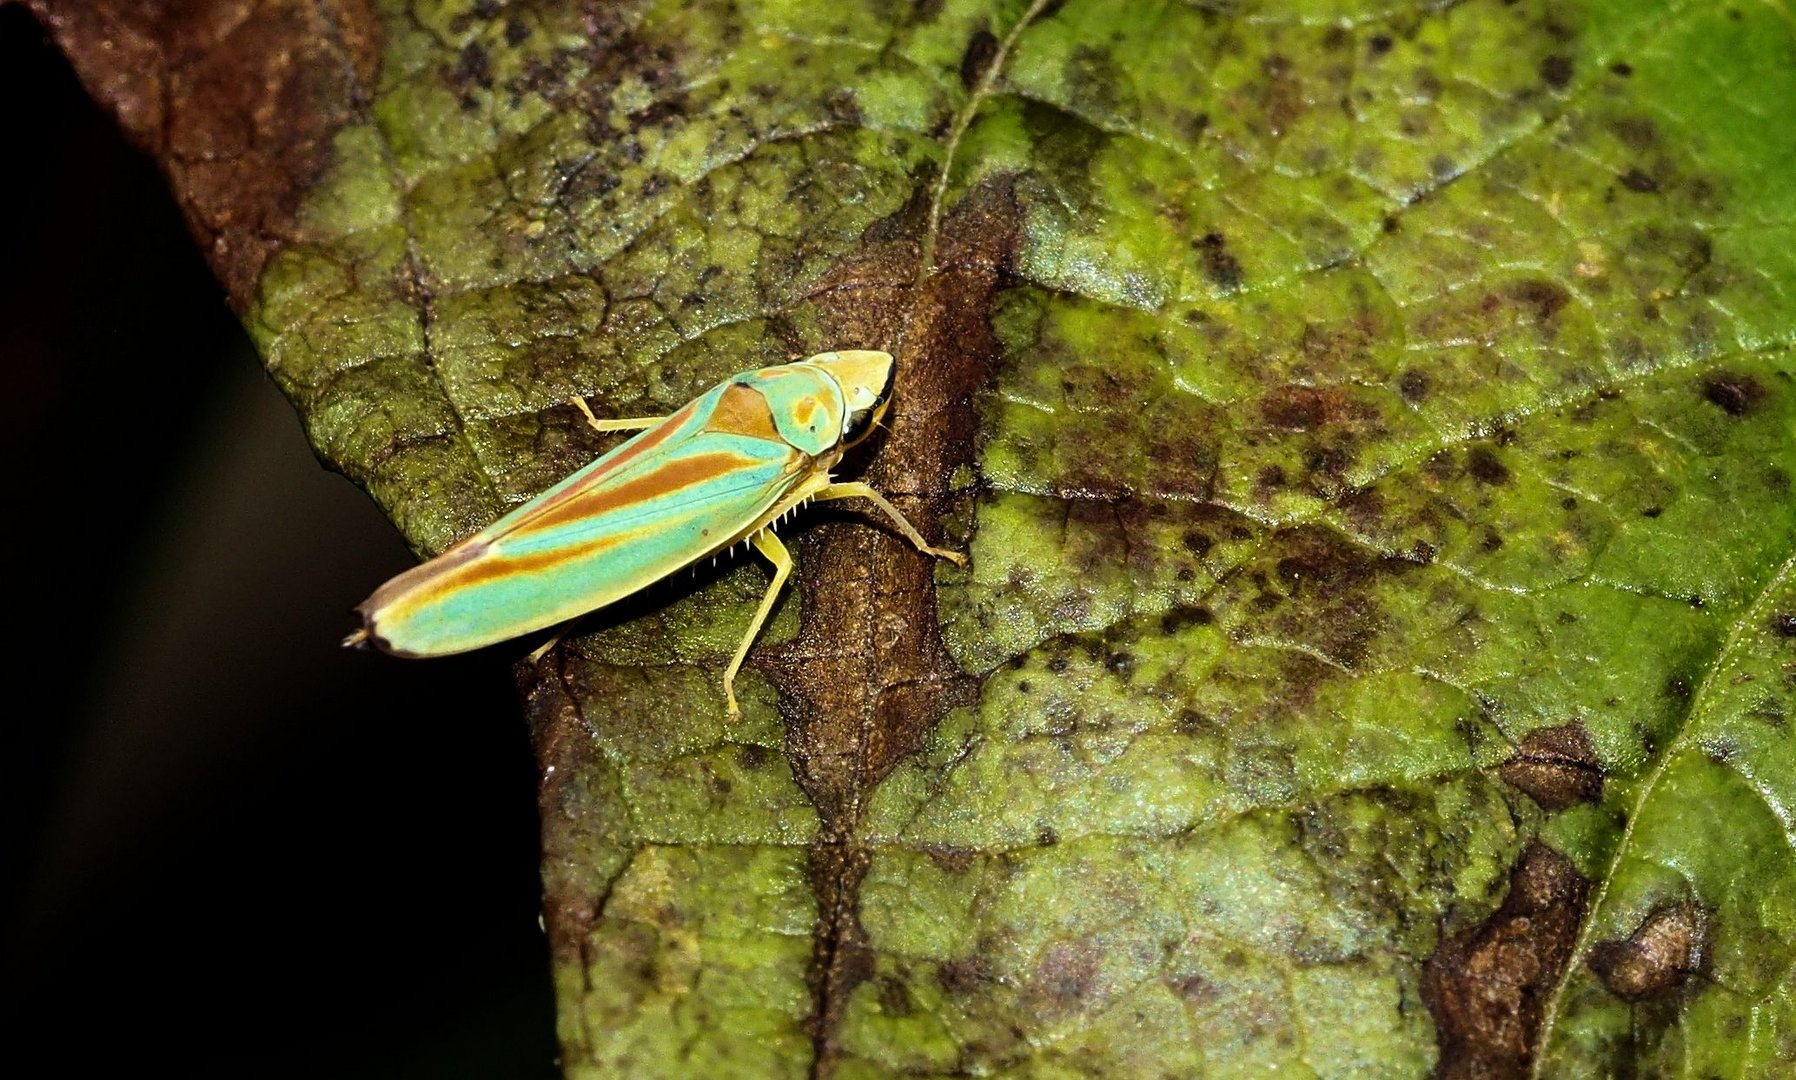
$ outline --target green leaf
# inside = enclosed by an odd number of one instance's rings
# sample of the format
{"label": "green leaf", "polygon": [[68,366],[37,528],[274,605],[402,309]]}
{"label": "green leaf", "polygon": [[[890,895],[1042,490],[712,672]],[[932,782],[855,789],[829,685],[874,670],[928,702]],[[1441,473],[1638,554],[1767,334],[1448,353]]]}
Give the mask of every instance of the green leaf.
{"label": "green leaf", "polygon": [[542,764],[547,902],[569,1075],[1767,1076],[1796,1069],[1796,499],[1796,184],[1796,23],[1779,0],[1401,3],[1384,0],[515,3],[375,3],[373,13],[295,6],[297,115],[328,120],[298,158],[246,139],[250,174],[283,177],[262,218],[216,212],[200,157],[160,147],[245,306],[264,355],[326,460],[369,489],[422,553],[438,550],[603,450],[570,403],[583,395],[600,415],[664,414],[729,373],[832,347],[889,348],[901,364],[891,428],[864,466],[925,531],[971,551],[971,568],[937,567],[852,510],[813,512],[794,530],[800,579],[744,673],[745,723],[726,724],[717,677],[768,578],[758,564],[702,571],[600,615],[521,679]]}

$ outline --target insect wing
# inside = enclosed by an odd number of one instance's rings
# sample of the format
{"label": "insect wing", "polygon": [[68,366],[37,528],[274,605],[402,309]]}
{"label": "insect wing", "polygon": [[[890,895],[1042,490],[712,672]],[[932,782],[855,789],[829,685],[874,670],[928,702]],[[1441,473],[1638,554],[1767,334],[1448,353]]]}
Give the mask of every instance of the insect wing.
{"label": "insect wing", "polygon": [[440,655],[469,650],[559,623],[611,603],[735,541],[804,477],[808,457],[783,441],[711,429],[706,425],[708,394],[560,483],[439,557],[384,586],[364,607],[372,630],[389,650],[404,655]]}
{"label": "insect wing", "polygon": [[609,482],[623,479],[623,474],[640,470],[667,454],[677,453],[687,441],[703,432],[727,386],[723,384],[692,401],[659,423],[639,433],[496,520],[485,528],[460,542],[457,547],[488,543],[525,526],[532,520],[556,513],[562,502],[578,497]]}

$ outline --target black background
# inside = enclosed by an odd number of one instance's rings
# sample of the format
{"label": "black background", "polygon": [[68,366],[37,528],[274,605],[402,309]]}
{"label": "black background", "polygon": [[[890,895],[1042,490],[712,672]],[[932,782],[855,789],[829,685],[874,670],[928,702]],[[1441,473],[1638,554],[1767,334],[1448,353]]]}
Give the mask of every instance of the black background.
{"label": "black background", "polygon": [[190,1076],[555,1076],[547,945],[539,928],[534,769],[502,649],[451,661],[409,662],[337,649],[353,604],[411,560],[396,533],[353,485],[317,467],[293,412],[265,376],[154,167],[111,125],[25,11],[0,6],[0,114],[5,120],[0,256],[0,438],[4,438],[11,635],[0,753],[0,1001],[10,1061],[58,1061],[57,1076],[102,1063]]}

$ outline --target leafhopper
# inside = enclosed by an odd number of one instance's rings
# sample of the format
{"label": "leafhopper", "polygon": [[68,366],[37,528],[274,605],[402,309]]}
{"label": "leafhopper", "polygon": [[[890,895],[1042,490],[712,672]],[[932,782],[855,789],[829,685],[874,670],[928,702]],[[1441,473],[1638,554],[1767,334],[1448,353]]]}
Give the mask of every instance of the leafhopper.
{"label": "leafhopper", "polygon": [[773,526],[807,502],[859,497],[871,501],[920,552],[965,564],[960,554],[930,546],[897,508],[864,482],[835,482],[829,474],[845,453],[870,433],[888,407],[894,372],[892,355],[879,350],[825,352],[800,361],[737,374],[665,418],[599,420],[577,400],[589,423],[600,431],[637,430],[641,432],[441,554],[385,583],[356,610],[364,623],[343,644],[370,644],[399,657],[430,657],[464,652],[568,622],[621,599],[687,566],[747,541],[771,561],[773,579],[722,678],[729,715],[739,717],[733,681],[791,571],[792,561]]}

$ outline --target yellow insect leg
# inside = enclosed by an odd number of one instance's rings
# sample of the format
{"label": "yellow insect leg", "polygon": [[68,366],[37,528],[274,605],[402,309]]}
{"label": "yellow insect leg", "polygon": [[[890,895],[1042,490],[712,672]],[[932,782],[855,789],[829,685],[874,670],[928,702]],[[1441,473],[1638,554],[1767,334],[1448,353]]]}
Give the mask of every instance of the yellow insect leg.
{"label": "yellow insect leg", "polygon": [[544,643],[528,655],[528,662],[533,665],[539,663],[544,656],[562,640],[572,622],[562,624]]}
{"label": "yellow insect leg", "polygon": [[751,623],[723,677],[729,718],[731,722],[740,721],[741,714],[733,690],[733,682],[752,644],[757,637],[792,569],[792,563],[788,550],[769,527],[752,535],[751,542],[774,565],[774,576]]}
{"label": "yellow insect leg", "polygon": [[870,486],[862,482],[831,483],[810,497],[817,501],[823,501],[858,497],[867,499],[880,508],[906,538],[921,552],[937,557],[947,559],[961,566],[967,565],[965,556],[961,553],[934,547],[926,543],[922,536],[897,508]]}
{"label": "yellow insect leg", "polygon": [[576,397],[572,402],[583,414],[589,426],[600,432],[639,430],[651,427],[661,422],[666,417],[599,419],[593,414],[583,399]]}

